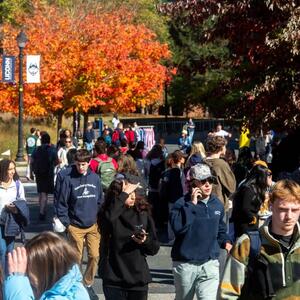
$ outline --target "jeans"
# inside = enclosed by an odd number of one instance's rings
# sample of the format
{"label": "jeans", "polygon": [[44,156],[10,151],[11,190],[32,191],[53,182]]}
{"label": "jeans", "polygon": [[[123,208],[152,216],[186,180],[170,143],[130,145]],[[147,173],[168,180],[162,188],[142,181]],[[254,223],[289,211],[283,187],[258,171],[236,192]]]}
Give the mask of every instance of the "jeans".
{"label": "jeans", "polygon": [[173,271],[176,294],[176,300],[193,300],[195,293],[198,300],[215,300],[217,297],[217,293],[219,282],[219,264],[218,260],[210,260],[207,262],[202,264],[194,262],[173,262]]}
{"label": "jeans", "polygon": [[103,290],[105,297],[106,300],[147,300],[148,296],[148,290],[142,291],[128,290],[120,288],[110,287],[103,285]]}
{"label": "jeans", "polygon": [[7,253],[11,252],[14,248],[14,245],[15,237],[5,237],[4,234],[4,226],[2,225],[0,225],[0,254],[2,269],[5,270],[5,274],[6,276],[8,275],[7,262]]}

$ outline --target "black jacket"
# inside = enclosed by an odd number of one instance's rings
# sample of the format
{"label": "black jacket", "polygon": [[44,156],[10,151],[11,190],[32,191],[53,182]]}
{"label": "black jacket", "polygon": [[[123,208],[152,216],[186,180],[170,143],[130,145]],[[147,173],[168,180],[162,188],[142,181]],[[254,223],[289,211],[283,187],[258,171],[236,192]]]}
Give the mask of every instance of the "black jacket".
{"label": "black jacket", "polygon": [[260,209],[261,205],[263,201],[259,195],[256,189],[253,185],[248,186],[241,186],[234,196],[233,200],[233,204],[232,221],[234,222],[235,234],[237,238],[248,231],[255,230],[259,229],[258,228],[258,213]]}
{"label": "black jacket", "polygon": [[[124,203],[128,196],[125,192],[120,194],[119,198],[111,199],[111,205],[102,212],[99,217],[101,234],[99,271],[99,275],[103,280],[103,284],[107,286],[115,286],[127,289],[137,290],[144,289],[149,282],[151,282],[151,277],[146,259],[146,255],[155,255],[159,249],[159,243],[156,234],[154,223],[150,215],[145,211],[139,212],[134,208],[126,208]],[[140,224],[148,234],[146,241],[140,245],[135,242],[131,237],[136,229]]]}

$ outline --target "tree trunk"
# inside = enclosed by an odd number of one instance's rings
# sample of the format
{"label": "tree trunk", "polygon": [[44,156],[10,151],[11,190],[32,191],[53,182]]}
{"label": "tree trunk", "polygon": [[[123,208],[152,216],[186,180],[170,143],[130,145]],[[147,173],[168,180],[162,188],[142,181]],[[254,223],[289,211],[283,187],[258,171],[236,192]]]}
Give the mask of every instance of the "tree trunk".
{"label": "tree trunk", "polygon": [[59,139],[59,135],[60,131],[62,128],[62,124],[63,112],[61,111],[62,112],[58,112],[57,117],[57,140]]}
{"label": "tree trunk", "polygon": [[87,127],[88,119],[88,113],[85,113],[83,114],[84,118],[83,120],[84,124],[83,123],[84,128],[83,131],[85,131]]}
{"label": "tree trunk", "polygon": [[77,132],[80,128],[80,116],[78,112],[74,110],[73,111],[73,135],[75,136]]}

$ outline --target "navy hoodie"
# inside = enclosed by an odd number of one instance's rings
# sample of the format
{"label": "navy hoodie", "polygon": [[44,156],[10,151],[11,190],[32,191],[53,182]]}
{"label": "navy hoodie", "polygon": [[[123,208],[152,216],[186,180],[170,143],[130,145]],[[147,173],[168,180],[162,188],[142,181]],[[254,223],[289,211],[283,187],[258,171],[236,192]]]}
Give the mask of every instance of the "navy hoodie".
{"label": "navy hoodie", "polygon": [[80,228],[87,228],[93,225],[97,222],[97,214],[102,203],[102,189],[98,174],[93,173],[89,168],[85,175],[80,174],[77,170],[76,166],[72,164],[72,166],[60,172],[56,184],[54,194],[54,199],[55,213],[60,220],[66,227],[70,224]]}
{"label": "navy hoodie", "polygon": [[190,194],[188,194],[176,201],[170,214],[170,222],[176,238],[172,250],[171,254],[173,261],[181,261],[186,262],[191,261],[199,263],[204,263],[212,259],[217,259],[219,255],[220,247],[224,248],[226,242],[230,242],[230,239],[226,233],[226,225],[223,220],[224,214],[224,206],[215,195],[211,195],[207,203],[200,201],[195,205],[189,201],[192,199]]}

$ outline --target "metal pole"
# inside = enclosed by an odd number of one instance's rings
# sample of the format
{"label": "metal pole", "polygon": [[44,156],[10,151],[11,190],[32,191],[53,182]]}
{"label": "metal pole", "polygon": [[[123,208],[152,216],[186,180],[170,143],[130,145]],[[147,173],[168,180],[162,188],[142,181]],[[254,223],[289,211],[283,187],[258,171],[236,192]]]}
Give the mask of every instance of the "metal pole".
{"label": "metal pole", "polygon": [[18,151],[16,157],[16,161],[20,162],[24,161],[23,144],[23,48],[19,47],[19,87],[18,91],[19,99],[19,109],[18,128]]}

